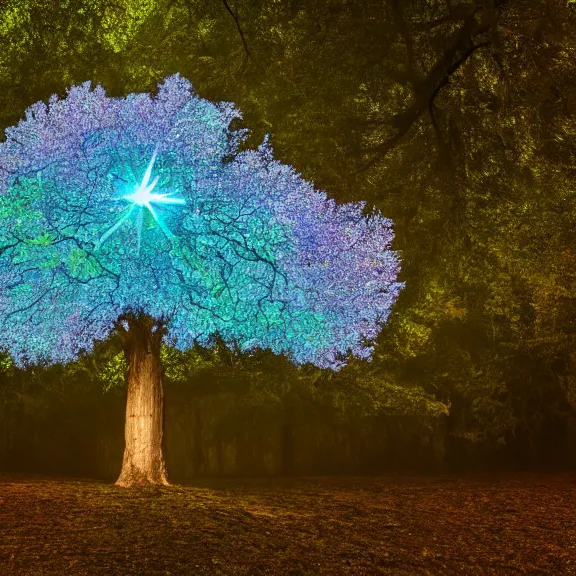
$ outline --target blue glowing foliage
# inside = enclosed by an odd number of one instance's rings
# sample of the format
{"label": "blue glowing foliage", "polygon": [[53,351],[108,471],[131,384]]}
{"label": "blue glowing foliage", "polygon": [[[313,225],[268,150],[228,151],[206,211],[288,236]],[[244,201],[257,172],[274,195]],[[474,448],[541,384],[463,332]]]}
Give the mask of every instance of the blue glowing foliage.
{"label": "blue glowing foliage", "polygon": [[99,85],[92,91],[89,82],[69,89],[65,99],[52,96],[47,105],[40,101],[26,109],[26,118],[6,131],[6,141],[0,144],[0,344],[18,360],[70,361],[82,349],[90,350],[94,339],[105,339],[124,310],[138,310],[168,321],[169,338],[182,350],[195,342],[205,343],[216,331],[245,350],[258,346],[289,354],[295,362],[337,368],[348,351],[365,358],[401,287],[396,281],[399,258],[389,249],[393,236],[390,222],[375,211],[365,217],[363,203],[339,205],[301,178],[293,169],[274,160],[267,141],[257,150],[237,151],[248,134],[228,127],[241,113],[230,103],[214,104],[197,96],[188,81],[177,75],[166,78],[155,97],[145,93],[111,99]]}

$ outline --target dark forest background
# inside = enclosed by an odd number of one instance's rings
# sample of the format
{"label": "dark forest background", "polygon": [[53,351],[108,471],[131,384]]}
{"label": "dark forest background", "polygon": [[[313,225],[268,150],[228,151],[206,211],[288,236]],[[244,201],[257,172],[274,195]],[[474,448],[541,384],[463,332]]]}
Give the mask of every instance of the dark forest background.
{"label": "dark forest background", "polygon": [[[339,201],[366,200],[393,220],[405,287],[379,338],[372,363],[354,361],[336,374],[307,366],[298,368],[266,351],[245,356],[215,340],[215,347],[181,354],[166,346],[163,351],[166,373],[166,459],[172,480],[200,474],[260,474],[371,473],[403,469],[576,468],[576,445],[576,3],[569,0],[203,0],[7,0],[0,9],[0,127],[16,124],[29,104],[87,80],[101,84],[111,96],[156,89],[158,82],[175,71],[188,78],[201,97],[235,102],[245,115],[241,126],[252,130],[248,146],[257,146],[268,133],[276,156]],[[72,365],[17,369],[6,355],[0,363],[0,469],[114,477],[119,471],[123,446],[125,364],[118,343],[112,338]]]}

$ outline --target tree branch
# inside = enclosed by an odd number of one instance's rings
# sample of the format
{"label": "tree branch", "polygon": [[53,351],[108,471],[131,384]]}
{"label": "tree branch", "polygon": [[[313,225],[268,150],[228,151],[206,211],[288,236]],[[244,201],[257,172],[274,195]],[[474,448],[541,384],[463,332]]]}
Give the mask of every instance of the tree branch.
{"label": "tree branch", "polygon": [[227,0],[223,0],[223,3],[226,9],[230,14],[234,20],[243,44],[244,50],[248,58],[251,56],[250,50],[249,49],[242,29],[240,25],[238,17],[232,10],[229,5]]}
{"label": "tree branch", "polygon": [[[470,57],[479,48],[489,45],[489,42],[474,44],[473,39],[477,36],[489,31],[494,22],[478,22],[476,16],[479,11],[479,7],[474,7],[469,11],[468,15],[460,29],[453,34],[446,50],[433,67],[427,77],[415,86],[415,95],[411,104],[392,118],[387,124],[390,126],[392,133],[385,141],[368,151],[374,156],[356,171],[356,173],[363,172],[375,164],[395,147],[398,143],[409,131],[425,110],[429,110],[440,89],[448,83],[451,77]],[[500,0],[499,5],[503,5],[507,0]]]}
{"label": "tree branch", "polygon": [[472,46],[448,69],[446,74],[431,95],[428,104],[429,114],[441,148],[441,154],[443,154],[443,148],[444,144],[436,118],[434,111],[435,105],[435,100],[438,94],[443,87],[449,84],[451,76],[469,59],[474,52],[480,48],[485,47],[490,45],[490,42],[483,42]]}

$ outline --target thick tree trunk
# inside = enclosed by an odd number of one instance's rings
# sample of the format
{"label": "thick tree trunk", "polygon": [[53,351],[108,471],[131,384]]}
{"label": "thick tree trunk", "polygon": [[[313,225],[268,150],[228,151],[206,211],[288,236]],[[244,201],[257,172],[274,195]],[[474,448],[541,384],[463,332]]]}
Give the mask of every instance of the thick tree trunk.
{"label": "thick tree trunk", "polygon": [[123,337],[125,353],[128,365],[128,388],[125,429],[125,448],[121,473],[115,485],[126,487],[149,484],[168,484],[162,446],[163,434],[163,394],[162,371],[160,360],[160,348],[164,331],[162,324],[145,315],[128,314],[118,323],[118,330]]}

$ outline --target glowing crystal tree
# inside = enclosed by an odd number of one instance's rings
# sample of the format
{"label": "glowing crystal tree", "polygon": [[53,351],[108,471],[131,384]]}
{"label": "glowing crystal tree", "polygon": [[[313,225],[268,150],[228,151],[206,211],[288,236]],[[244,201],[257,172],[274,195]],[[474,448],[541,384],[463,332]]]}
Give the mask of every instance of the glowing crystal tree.
{"label": "glowing crystal tree", "polygon": [[194,94],[188,81],[176,75],[166,79],[155,96],[133,93],[124,98],[109,98],[100,86],[91,91],[89,83],[71,88],[63,101],[52,95],[47,106],[40,101],[27,109],[25,120],[6,130],[7,140],[0,145],[0,342],[19,363],[27,359],[67,362],[115,329],[123,335],[129,367],[125,458],[119,483],[166,482],[162,453],[162,394],[159,346],[165,334],[182,350],[217,333],[246,350],[258,346],[290,354],[295,362],[335,368],[342,364],[340,355],[350,351],[361,357],[370,357],[373,342],[399,290],[397,257],[389,248],[393,236],[389,221],[375,211],[365,217],[363,203],[337,205],[288,167],[274,160],[266,142],[257,150],[237,152],[247,131],[230,131],[230,122],[241,115],[231,103],[210,103]]}

